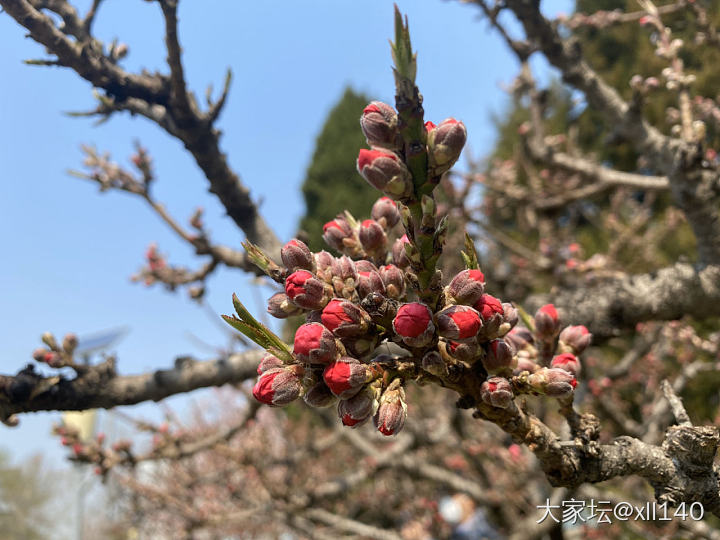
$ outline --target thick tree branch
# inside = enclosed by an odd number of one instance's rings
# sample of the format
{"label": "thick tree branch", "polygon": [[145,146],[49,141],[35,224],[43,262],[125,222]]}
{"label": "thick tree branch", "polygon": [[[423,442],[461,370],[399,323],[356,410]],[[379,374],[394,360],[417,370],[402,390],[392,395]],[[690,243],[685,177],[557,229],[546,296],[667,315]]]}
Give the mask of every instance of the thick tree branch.
{"label": "thick tree branch", "polygon": [[550,300],[560,309],[565,320],[584,325],[590,329],[595,339],[603,339],[633,329],[638,322],[657,320],[675,320],[687,315],[701,319],[720,315],[720,266],[709,266],[699,269],[687,263],[680,263],[649,274],[632,275],[606,281],[593,286],[583,286],[573,289],[566,289],[551,295],[537,295],[529,298],[529,306],[534,308]]}
{"label": "thick tree branch", "polygon": [[73,380],[58,376],[44,377],[37,373],[31,364],[15,376],[0,375],[0,419],[7,419],[15,413],[60,410],[81,410],[97,408],[110,408],[122,405],[130,405],[150,400],[158,401],[170,396],[201,388],[241,382],[255,377],[257,365],[265,352],[260,350],[252,350],[209,361],[199,361],[189,358],[178,358],[173,368],[135,375],[116,375],[113,359],[86,369]]}

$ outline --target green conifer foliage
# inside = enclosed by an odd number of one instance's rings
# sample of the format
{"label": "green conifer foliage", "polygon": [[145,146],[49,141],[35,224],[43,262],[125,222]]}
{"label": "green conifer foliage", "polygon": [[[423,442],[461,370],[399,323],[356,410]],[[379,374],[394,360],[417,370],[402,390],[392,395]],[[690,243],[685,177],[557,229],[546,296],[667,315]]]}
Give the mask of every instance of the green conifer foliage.
{"label": "green conifer foliage", "polygon": [[371,100],[347,87],[338,103],[330,112],[320,134],[317,138],[315,149],[302,186],[306,209],[305,215],[300,222],[300,229],[307,234],[308,244],[311,250],[329,249],[324,243],[321,238],[323,224],[333,219],[339,209],[347,209],[358,218],[368,217],[371,206],[378,197],[378,192],[366,183],[356,170],[355,164],[359,150],[368,146],[359,127],[359,120],[364,108]]}

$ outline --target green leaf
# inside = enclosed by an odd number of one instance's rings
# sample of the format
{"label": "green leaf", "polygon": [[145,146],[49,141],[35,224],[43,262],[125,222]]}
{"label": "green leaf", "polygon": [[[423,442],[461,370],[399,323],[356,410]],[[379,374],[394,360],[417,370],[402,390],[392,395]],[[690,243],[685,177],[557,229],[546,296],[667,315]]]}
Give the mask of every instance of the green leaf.
{"label": "green leaf", "polygon": [[479,264],[476,251],[472,239],[466,231],[465,236],[465,251],[461,251],[461,255],[467,269],[479,269]]}
{"label": "green leaf", "polygon": [[517,303],[513,303],[522,321],[529,330],[534,333],[535,329],[534,319]]}
{"label": "green leaf", "polygon": [[254,328],[241,320],[233,316],[222,315],[223,320],[257,344],[263,348],[267,349],[273,346],[272,342]]}

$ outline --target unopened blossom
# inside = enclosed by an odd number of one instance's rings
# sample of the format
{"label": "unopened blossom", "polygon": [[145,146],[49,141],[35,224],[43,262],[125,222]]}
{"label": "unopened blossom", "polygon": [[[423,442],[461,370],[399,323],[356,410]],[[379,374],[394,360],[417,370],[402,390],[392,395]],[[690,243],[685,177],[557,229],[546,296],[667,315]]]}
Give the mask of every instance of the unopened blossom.
{"label": "unopened blossom", "polygon": [[458,273],[451,281],[447,288],[447,294],[451,300],[458,304],[472,305],[480,299],[483,294],[485,279],[484,275],[480,270],[472,269],[467,269]]}
{"label": "unopened blossom", "polygon": [[290,274],[285,281],[285,293],[290,300],[299,307],[306,309],[322,309],[329,301],[332,296],[332,292],[329,286],[310,272],[306,270],[299,270]]}
{"label": "unopened blossom", "polygon": [[432,318],[432,313],[427,305],[415,302],[417,303],[407,303],[400,306],[393,321],[393,328],[395,332],[402,340],[406,344],[413,347],[421,347],[430,343],[434,335],[435,329]]}
{"label": "unopened blossom", "polygon": [[323,380],[333,394],[341,399],[347,399],[358,393],[363,386],[371,379],[371,373],[367,365],[362,363],[355,358],[344,356],[329,364],[325,369],[323,373]]}
{"label": "unopened blossom", "polygon": [[288,404],[298,398],[302,390],[301,379],[302,369],[298,366],[287,366],[289,367],[274,368],[264,372],[259,378],[253,389],[253,396],[262,403],[273,406],[283,406]]}
{"label": "unopened blossom", "polygon": [[405,392],[397,378],[397,385],[394,380],[388,389],[381,395],[378,408],[373,418],[374,425],[383,435],[388,436],[396,435],[403,427],[407,416],[407,405],[405,399]]}
{"label": "unopened blossom", "polygon": [[477,311],[468,306],[462,305],[452,305],[445,308],[436,314],[436,318],[439,335],[448,339],[459,341],[469,339],[473,339],[477,334],[482,324],[480,317]]}
{"label": "unopened blossom", "polygon": [[268,307],[267,309],[268,313],[274,317],[282,319],[292,316],[298,315],[302,313],[304,310],[292,302],[285,293],[280,292],[273,295],[268,301]]}
{"label": "unopened blossom", "polygon": [[467,136],[467,132],[463,123],[452,118],[448,118],[430,129],[428,133],[427,141],[429,157],[429,164],[432,169],[434,174],[438,175],[450,169],[457,160],[465,144]]}
{"label": "unopened blossom", "polygon": [[483,365],[489,374],[501,374],[512,371],[516,367],[517,363],[512,346],[502,339],[494,339],[488,343],[486,353],[482,360]]}
{"label": "unopened blossom", "polygon": [[528,382],[534,391],[543,394],[554,397],[569,397],[578,383],[574,375],[564,369],[542,367],[537,370],[528,377]]}
{"label": "unopened blossom", "polygon": [[303,396],[304,401],[310,406],[317,408],[322,408],[329,407],[337,401],[336,397],[327,386],[323,380],[320,380],[309,387],[306,391]]}
{"label": "unopened blossom", "polygon": [[545,339],[552,339],[560,332],[560,322],[558,312],[553,304],[546,304],[539,309],[536,313],[534,319],[537,335]]}
{"label": "unopened blossom", "polygon": [[397,155],[391,152],[378,149],[361,149],[357,161],[357,169],[367,182],[393,199],[400,199],[409,197],[413,192],[412,176],[406,166]]}
{"label": "unopened blossom", "polygon": [[344,217],[338,217],[324,224],[323,229],[323,238],[328,245],[340,252],[344,252],[348,244],[354,242],[354,234],[350,225]]}
{"label": "unopened blossom", "polygon": [[293,353],[300,362],[312,364],[327,364],[333,361],[337,356],[337,347],[335,339],[332,333],[320,323],[313,322],[301,325],[295,333]]}
{"label": "unopened blossom", "polygon": [[400,221],[400,215],[397,207],[397,203],[388,197],[383,196],[374,203],[371,210],[371,217],[382,225],[387,229],[393,228]]}
{"label": "unopened blossom", "polygon": [[581,354],[589,345],[592,339],[592,335],[586,327],[582,325],[575,326],[569,326],[563,329],[559,336],[560,347],[568,347],[569,351],[577,355]]}
{"label": "unopened blossom", "polygon": [[410,264],[410,260],[408,257],[404,246],[410,242],[406,234],[400,238],[395,241],[392,247],[392,256],[394,265],[402,269],[407,268]]}
{"label": "unopened blossom", "polygon": [[361,391],[352,397],[338,402],[338,415],[345,426],[353,427],[357,427],[361,425],[374,415],[378,406],[377,395],[377,391],[369,386],[365,386]]}
{"label": "unopened blossom", "polygon": [[257,368],[258,376],[265,372],[271,369],[281,367],[283,366],[283,362],[278,358],[271,354],[266,354],[261,360]]}
{"label": "unopened blossom", "polygon": [[369,294],[374,292],[383,295],[387,294],[387,290],[380,274],[378,271],[358,271],[358,281],[356,289],[360,297],[363,298]]}
{"label": "unopened blossom", "polygon": [[399,299],[405,295],[405,274],[399,267],[393,264],[390,264],[379,267],[379,272],[386,289],[388,298]]}
{"label": "unopened blossom", "polygon": [[314,270],[315,263],[313,255],[305,243],[297,239],[292,239],[284,245],[281,251],[281,256],[283,263],[291,272],[300,269],[312,271]]}
{"label": "unopened blossom", "polygon": [[361,245],[365,252],[371,255],[376,256],[380,254],[384,254],[387,243],[387,236],[381,224],[377,221],[373,219],[368,219],[361,222],[358,232],[358,237]]}
{"label": "unopened blossom", "polygon": [[512,388],[508,380],[502,377],[491,377],[481,384],[481,398],[485,403],[498,408],[507,408],[512,401],[513,397]]}
{"label": "unopened blossom", "polygon": [[366,333],[372,321],[367,313],[359,306],[348,300],[333,298],[325,307],[322,312],[321,319],[323,325],[331,331],[338,337],[346,337],[357,336]]}
{"label": "unopened blossom", "polygon": [[558,368],[563,369],[571,373],[574,377],[578,376],[581,370],[581,363],[577,356],[571,353],[563,353],[552,358],[551,365],[552,368]]}
{"label": "unopened blossom", "polygon": [[379,101],[374,101],[364,108],[360,121],[361,128],[369,145],[393,149],[397,146],[398,130],[398,118],[395,109],[389,105]]}

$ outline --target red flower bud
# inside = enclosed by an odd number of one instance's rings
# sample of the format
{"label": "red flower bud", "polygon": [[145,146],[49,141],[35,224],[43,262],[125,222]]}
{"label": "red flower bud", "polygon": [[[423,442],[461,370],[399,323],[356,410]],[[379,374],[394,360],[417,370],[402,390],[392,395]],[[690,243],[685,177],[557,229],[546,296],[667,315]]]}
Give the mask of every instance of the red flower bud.
{"label": "red flower bud", "polygon": [[485,403],[497,408],[507,408],[513,400],[513,394],[511,386],[508,380],[502,377],[491,377],[481,384],[481,398]]}
{"label": "red flower bud", "polygon": [[405,274],[398,266],[391,264],[380,267],[379,272],[381,278],[385,286],[388,297],[394,299],[401,299],[405,294]]}
{"label": "red flower bud", "polygon": [[369,386],[365,386],[359,393],[348,399],[339,401],[338,406],[338,414],[344,425],[352,427],[357,427],[361,425],[371,417],[376,411],[378,406],[377,395],[377,391]]}
{"label": "red flower bud", "polygon": [[285,293],[292,302],[298,306],[305,309],[322,309],[329,301],[332,296],[332,292],[329,286],[310,272],[306,270],[299,270],[289,275],[285,282]]}
{"label": "red flower bud", "polygon": [[385,196],[380,198],[373,204],[371,212],[371,217],[382,225],[387,229],[391,229],[399,222],[400,216],[396,202]]}
{"label": "red flower bud", "polygon": [[38,348],[33,351],[32,356],[35,361],[40,362],[45,362],[45,360],[46,354],[51,352],[44,348]]}
{"label": "red flower bud", "polygon": [[373,150],[361,149],[357,161],[357,169],[366,181],[392,198],[397,199],[409,197],[413,192],[412,176],[404,163],[393,153],[380,150]]}
{"label": "red flower bud", "polygon": [[[396,435],[403,428],[407,415],[407,407],[405,399],[405,391],[399,383],[400,379],[395,379],[380,398],[377,411],[373,418],[374,425],[383,435],[387,436]],[[394,384],[396,380],[399,384]]]}
{"label": "red flower bud", "polygon": [[592,339],[592,335],[585,326],[581,325],[569,326],[563,329],[559,336],[560,343],[566,345],[574,354],[579,355],[588,347]]}
{"label": "red flower bud", "polygon": [[457,160],[465,144],[467,136],[467,132],[463,123],[452,118],[445,120],[431,130],[428,134],[427,142],[429,154],[429,163],[432,170],[432,174],[436,176],[450,169]]}
{"label": "red flower bud", "polygon": [[368,272],[373,271],[377,272],[378,270],[377,266],[368,260],[364,259],[359,259],[361,260],[354,261],[355,267],[358,272]]}
{"label": "red flower bud", "polygon": [[297,399],[300,395],[302,387],[298,368],[303,369],[299,366],[281,368],[274,368],[262,373],[253,389],[253,396],[262,403],[273,406],[284,406]]}
{"label": "red flower bud", "polygon": [[534,319],[536,328],[537,335],[545,339],[552,339],[557,335],[560,329],[560,323],[558,314],[554,305],[552,304],[546,304],[539,309],[535,315]]}
{"label": "red flower bud", "polygon": [[338,337],[346,337],[357,336],[366,333],[371,322],[369,315],[360,307],[350,301],[336,298],[334,298],[324,307],[321,317],[322,324],[331,331]]}
{"label": "red flower bud", "polygon": [[434,122],[430,121],[426,121],[424,124],[424,126],[426,130],[427,133],[430,133],[435,127],[436,129],[436,125]]}
{"label": "red flower bud", "polygon": [[358,281],[357,290],[360,297],[363,298],[373,292],[383,295],[387,294],[386,288],[379,272],[375,271],[358,271]]}
{"label": "red flower bud", "polygon": [[387,237],[381,224],[373,219],[363,220],[360,226],[358,233],[359,240],[363,248],[367,253],[376,257],[380,254],[384,254],[387,243]]}
{"label": "red flower bud", "polygon": [[449,297],[457,304],[473,305],[475,302],[479,301],[484,291],[484,284],[485,280],[484,275],[480,270],[474,270],[466,269],[457,274],[452,280],[448,286],[447,291]]}
{"label": "red flower bud", "polygon": [[473,339],[478,332],[482,324],[479,313],[470,307],[462,305],[451,305],[437,313],[436,318],[439,335],[448,339],[459,340]]}
{"label": "red flower bud", "polygon": [[293,351],[299,361],[303,363],[316,364],[327,364],[333,361],[337,356],[337,345],[334,337],[330,331],[321,324],[312,322],[301,325],[296,332],[294,340],[294,347]]}
{"label": "red flower bud", "polygon": [[503,311],[503,321],[498,330],[499,336],[503,336],[507,334],[511,329],[515,327],[518,322],[519,318],[517,310],[509,303],[502,303]]}
{"label": "red flower bud", "polygon": [[297,269],[314,270],[314,257],[305,243],[297,239],[291,239],[281,250],[281,256],[283,263],[291,272],[297,270]]}
{"label": "red flower bud", "polygon": [[367,366],[354,358],[348,357],[341,357],[326,367],[323,374],[323,379],[333,394],[342,399],[347,399],[358,393],[366,383],[370,380],[371,374]]}
{"label": "red flower bud", "polygon": [[503,304],[496,298],[488,294],[482,294],[477,301],[473,304],[474,309],[478,311],[483,321],[483,323],[489,325],[496,319],[502,319],[504,312]]}
{"label": "red flower bud", "polygon": [[258,375],[261,375],[265,372],[271,369],[281,367],[283,366],[283,362],[272,354],[266,354],[261,360],[257,368]]}
{"label": "red flower bud", "polygon": [[508,373],[512,371],[517,365],[517,361],[514,355],[514,351],[508,343],[501,339],[495,339],[488,344],[487,353],[482,360],[483,365],[488,373],[492,375]]}
{"label": "red flower bud", "polygon": [[427,305],[420,303],[406,303],[399,307],[392,324],[395,332],[401,338],[404,343],[412,347],[421,347],[429,344],[432,340],[435,331],[435,327],[432,320],[432,313]]}
{"label": "red flower bud", "polygon": [[581,370],[581,364],[579,359],[574,355],[570,353],[564,353],[554,357],[551,362],[551,367],[563,369],[567,371],[575,377],[577,377]]}
{"label": "red flower bud", "polygon": [[288,296],[284,293],[275,293],[268,301],[268,306],[267,311],[274,317],[282,319],[300,314],[304,311],[289,300]]}
{"label": "red flower bud", "polygon": [[360,119],[361,128],[366,138],[369,145],[390,148],[395,148],[397,145],[398,129],[397,131],[398,120],[397,113],[391,106],[379,101],[374,101],[366,106]]}
{"label": "red flower bud", "polygon": [[340,252],[344,252],[347,243],[354,243],[354,235],[352,229],[346,219],[342,217],[337,217],[337,218],[324,224],[323,229],[323,239],[330,247]]}
{"label": "red flower bud", "polygon": [[336,398],[324,382],[325,381],[319,381],[308,388],[303,397],[304,400],[309,406],[317,408],[324,408],[329,406],[336,402]]}
{"label": "red flower bud", "polygon": [[406,268],[410,265],[410,261],[406,253],[404,245],[410,242],[406,234],[400,238],[395,240],[392,249],[392,256],[394,264],[400,268]]}

